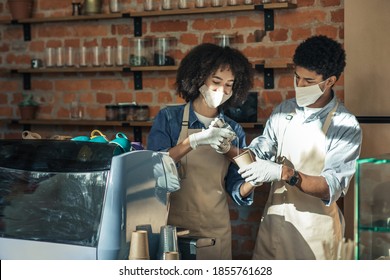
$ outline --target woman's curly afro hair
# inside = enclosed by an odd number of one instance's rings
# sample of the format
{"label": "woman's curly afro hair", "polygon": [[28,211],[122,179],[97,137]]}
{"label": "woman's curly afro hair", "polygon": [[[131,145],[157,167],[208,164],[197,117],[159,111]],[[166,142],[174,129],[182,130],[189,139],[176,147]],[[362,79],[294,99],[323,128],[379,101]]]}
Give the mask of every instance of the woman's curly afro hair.
{"label": "woman's curly afro hair", "polygon": [[176,84],[178,95],[183,98],[187,102],[192,101],[200,95],[199,89],[212,74],[216,73],[218,69],[230,69],[234,75],[233,94],[222,106],[227,107],[239,105],[246,100],[248,92],[253,85],[253,67],[246,57],[238,50],[230,47],[223,47],[209,43],[204,43],[195,47],[183,58],[178,69],[176,79]]}
{"label": "woman's curly afro hair", "polygon": [[307,39],[298,46],[295,52],[293,59],[294,64],[307,69],[313,71],[322,76],[324,80],[334,75],[338,80],[346,65],[346,56],[342,45],[334,40],[322,35],[317,35]]}

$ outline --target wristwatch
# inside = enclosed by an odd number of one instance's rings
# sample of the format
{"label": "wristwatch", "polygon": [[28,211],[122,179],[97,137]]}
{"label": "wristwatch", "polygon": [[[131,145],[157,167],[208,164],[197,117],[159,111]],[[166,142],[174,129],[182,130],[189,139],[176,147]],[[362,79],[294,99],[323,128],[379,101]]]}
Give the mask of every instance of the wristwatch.
{"label": "wristwatch", "polygon": [[296,186],[296,185],[299,181],[300,178],[299,175],[298,171],[294,170],[294,175],[293,173],[292,177],[288,178],[290,179],[285,182],[292,186]]}

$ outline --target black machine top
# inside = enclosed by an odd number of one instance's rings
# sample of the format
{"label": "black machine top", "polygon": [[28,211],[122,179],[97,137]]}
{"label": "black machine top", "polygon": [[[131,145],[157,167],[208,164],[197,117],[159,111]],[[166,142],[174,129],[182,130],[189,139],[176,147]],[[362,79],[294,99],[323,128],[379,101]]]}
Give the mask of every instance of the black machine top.
{"label": "black machine top", "polygon": [[109,170],[111,167],[111,161],[117,146],[114,144],[74,141],[70,140],[66,141],[52,140],[28,140],[0,140],[0,167],[12,169],[32,171],[43,172],[85,172]]}

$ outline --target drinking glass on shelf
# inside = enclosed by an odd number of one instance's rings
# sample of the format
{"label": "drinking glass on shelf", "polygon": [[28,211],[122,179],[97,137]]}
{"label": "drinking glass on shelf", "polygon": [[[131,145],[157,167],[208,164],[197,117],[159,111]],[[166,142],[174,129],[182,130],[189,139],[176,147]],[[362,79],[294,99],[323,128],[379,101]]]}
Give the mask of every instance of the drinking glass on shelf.
{"label": "drinking glass on shelf", "polygon": [[72,101],[70,105],[70,118],[76,120],[82,119],[83,115],[83,111],[81,106],[80,105],[79,101]]}
{"label": "drinking glass on shelf", "polygon": [[125,63],[126,52],[125,51],[125,47],[121,45],[119,45],[116,47],[115,56],[115,64],[118,66],[123,66]]}
{"label": "drinking glass on shelf", "polygon": [[79,52],[79,65],[82,67],[86,67],[90,65],[90,54],[89,49],[85,46],[81,46]]}
{"label": "drinking glass on shelf", "polygon": [[56,66],[59,67],[63,67],[64,65],[64,48],[62,47],[57,47],[56,50]]}
{"label": "drinking glass on shelf", "polygon": [[197,8],[201,8],[205,7],[205,1],[203,0],[195,0],[195,7]]}
{"label": "drinking glass on shelf", "polygon": [[228,0],[227,3],[229,6],[234,6],[239,4],[238,1],[239,0]]}
{"label": "drinking glass on shelf", "polygon": [[76,49],[73,47],[70,46],[65,48],[65,66],[70,67],[72,67],[76,66]]}
{"label": "drinking glass on shelf", "polygon": [[154,5],[153,0],[144,0],[144,10],[147,11],[151,11],[155,9]]}
{"label": "drinking glass on shelf", "polygon": [[181,9],[185,9],[189,8],[188,1],[186,0],[179,0],[178,3],[178,8]]}
{"label": "drinking glass on shelf", "polygon": [[120,5],[119,0],[110,0],[109,4],[110,12],[112,13],[116,13],[120,12]]}
{"label": "drinking glass on shelf", "polygon": [[110,46],[106,46],[104,49],[104,65],[107,66],[113,66],[114,64],[114,47]]}
{"label": "drinking glass on shelf", "polygon": [[54,67],[55,65],[55,49],[51,47],[49,47],[45,49],[45,66],[48,67]]}
{"label": "drinking glass on shelf", "polygon": [[172,9],[172,5],[171,0],[162,0],[162,9],[164,10],[168,10]]}
{"label": "drinking glass on shelf", "polygon": [[212,0],[211,2],[211,6],[214,7],[218,7],[223,6],[223,1],[221,0]]}
{"label": "drinking glass on shelf", "polygon": [[96,67],[101,66],[101,56],[100,58],[101,54],[100,47],[98,46],[93,46],[91,51],[92,55],[92,66]]}

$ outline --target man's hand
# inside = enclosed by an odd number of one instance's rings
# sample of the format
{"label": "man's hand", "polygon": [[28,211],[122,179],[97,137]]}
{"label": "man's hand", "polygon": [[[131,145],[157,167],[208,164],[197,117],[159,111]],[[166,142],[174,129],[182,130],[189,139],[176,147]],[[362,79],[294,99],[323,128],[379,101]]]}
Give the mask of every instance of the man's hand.
{"label": "man's hand", "polygon": [[269,182],[277,180],[281,180],[282,170],[282,165],[268,160],[257,159],[256,161],[243,168],[240,168],[238,171],[245,180],[247,182],[254,186],[258,186],[265,182]]}

